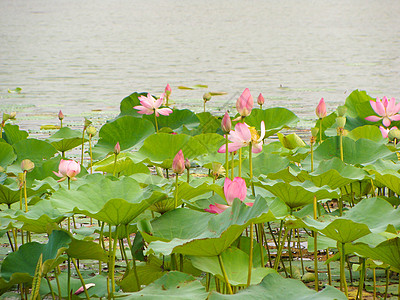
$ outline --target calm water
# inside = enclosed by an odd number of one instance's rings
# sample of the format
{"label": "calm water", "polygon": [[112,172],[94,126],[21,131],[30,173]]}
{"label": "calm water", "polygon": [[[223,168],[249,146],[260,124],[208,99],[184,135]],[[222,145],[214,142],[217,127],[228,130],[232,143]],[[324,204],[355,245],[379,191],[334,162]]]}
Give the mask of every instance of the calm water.
{"label": "calm water", "polygon": [[[356,88],[367,90],[371,96],[386,96],[400,98],[400,2],[380,0],[329,1],[293,0],[282,1],[264,0],[220,0],[216,1],[170,0],[96,0],[0,0],[0,111],[18,110],[22,127],[37,130],[40,124],[57,124],[57,111],[61,108],[71,122],[82,122],[83,116],[104,119],[117,113],[120,100],[134,91],[148,91],[159,95],[169,82],[173,89],[172,97],[180,106],[202,110],[202,94],[208,90],[229,92],[226,96],[215,97],[207,104],[215,111],[230,108],[244,88],[249,87],[255,99],[261,91],[267,100],[267,106],[284,106],[307,120],[314,118],[314,108],[321,97],[325,98],[330,109],[344,102],[349,93]],[[181,85],[191,86],[197,84],[207,84],[210,88],[190,91],[176,89]],[[7,88],[22,87],[22,95],[7,94]]]}

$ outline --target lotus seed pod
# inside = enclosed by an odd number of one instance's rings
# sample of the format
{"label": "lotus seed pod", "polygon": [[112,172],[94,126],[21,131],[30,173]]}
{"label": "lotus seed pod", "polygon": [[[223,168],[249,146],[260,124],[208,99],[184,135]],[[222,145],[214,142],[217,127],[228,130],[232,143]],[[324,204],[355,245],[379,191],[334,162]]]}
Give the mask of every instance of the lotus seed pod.
{"label": "lotus seed pod", "polygon": [[31,160],[27,159],[26,159],[21,162],[21,169],[25,172],[29,172],[33,170],[35,166],[35,165]]}
{"label": "lotus seed pod", "polygon": [[92,137],[96,135],[97,131],[97,129],[93,126],[88,126],[86,130],[87,134],[92,136]]}
{"label": "lotus seed pod", "polygon": [[346,123],[346,117],[337,117],[336,121],[337,127],[341,128],[345,128],[344,127]]}
{"label": "lotus seed pod", "polygon": [[211,100],[211,94],[208,92],[203,95],[203,100],[206,102],[210,100]]}

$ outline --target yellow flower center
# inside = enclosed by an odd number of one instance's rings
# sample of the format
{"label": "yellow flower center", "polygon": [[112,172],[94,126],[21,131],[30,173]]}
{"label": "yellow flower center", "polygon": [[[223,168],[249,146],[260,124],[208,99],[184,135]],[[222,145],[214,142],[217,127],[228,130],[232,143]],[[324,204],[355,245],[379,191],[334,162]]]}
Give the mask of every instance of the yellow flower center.
{"label": "yellow flower center", "polygon": [[260,137],[258,134],[257,129],[256,131],[255,127],[249,127],[249,128],[251,135],[251,141],[254,143],[256,143]]}

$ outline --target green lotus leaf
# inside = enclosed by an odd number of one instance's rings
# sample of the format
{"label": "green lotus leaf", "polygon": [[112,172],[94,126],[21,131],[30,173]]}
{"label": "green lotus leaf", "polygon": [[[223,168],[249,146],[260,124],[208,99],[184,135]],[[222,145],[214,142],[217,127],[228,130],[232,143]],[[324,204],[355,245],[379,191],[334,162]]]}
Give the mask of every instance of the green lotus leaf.
{"label": "green lotus leaf", "polygon": [[134,293],[121,295],[122,299],[126,300],[141,299],[145,300],[162,299],[184,299],[188,300],[199,299],[207,299],[208,294],[202,284],[192,276],[187,274],[176,271],[171,271],[147,286],[142,290]]}
{"label": "green lotus leaf", "polygon": [[333,300],[331,299],[343,300],[347,299],[345,295],[337,289],[327,285],[322,291],[318,292],[309,288],[298,280],[292,279],[285,279],[280,274],[272,273],[267,275],[259,285],[249,287],[249,288],[241,290],[237,293],[233,295],[228,295],[220,294],[214,291],[209,298],[210,300],[237,299],[258,299],[273,300],[277,299],[294,300]]}
{"label": "green lotus leaf", "polygon": [[[198,127],[199,123],[199,119],[197,118],[196,114],[191,111],[187,109],[180,110],[175,108],[172,113],[167,116],[161,115],[157,118],[158,128],[160,129],[164,127],[167,127],[175,130],[183,126],[190,128],[194,128]],[[154,114],[151,115],[143,115],[143,119],[146,119],[153,123],[155,129],[155,121]]]}
{"label": "green lotus leaf", "polygon": [[136,112],[138,111],[133,108],[133,107],[139,105],[140,105],[140,101],[138,98],[141,96],[147,96],[148,92],[144,92],[140,93],[135,92],[130,95],[126,97],[121,101],[120,106],[120,115],[117,117],[123,117],[121,116],[129,115],[137,117],[138,117],[142,116]]}
{"label": "green lotus leaf", "polygon": [[[91,277],[84,278],[85,284],[93,283],[96,285],[91,287],[87,290],[89,295],[90,299],[94,299],[103,297],[107,297],[107,276],[103,274],[99,275]],[[62,272],[58,277],[58,281],[60,285],[61,295],[63,299],[68,299],[68,291],[67,280],[68,276],[67,272]],[[70,286],[72,291],[74,292],[80,288],[82,284],[79,278],[75,278],[71,276],[70,281]],[[50,294],[50,290],[48,284],[46,280],[42,280],[40,291],[40,295],[44,296]],[[59,296],[58,291],[57,280],[51,280],[50,284],[55,295]],[[72,299],[77,299],[84,298],[85,294],[83,293],[78,296],[72,295]]]}
{"label": "green lotus leaf", "polygon": [[317,186],[322,186],[326,185],[333,189],[339,188],[356,181],[360,181],[365,179],[369,177],[367,172],[364,170],[350,165],[343,162],[338,158],[334,157],[333,159],[327,160],[322,161],[314,172],[310,173],[303,171],[296,176],[302,181],[308,180],[313,182]]}
{"label": "green lotus leaf", "polygon": [[277,135],[280,141],[283,146],[284,147],[290,150],[294,150],[293,149],[306,146],[306,145],[302,139],[295,133],[290,134],[286,136],[280,133],[277,133]]}
{"label": "green lotus leaf", "polygon": [[[397,160],[396,154],[391,152],[385,145],[366,139],[359,139],[355,141],[347,137],[343,137],[343,150],[344,162],[351,164],[370,164],[381,158],[392,160]],[[318,161],[326,159],[330,159],[333,157],[340,157],[340,141],[339,137],[333,137],[325,140],[314,152],[314,159]]]}
{"label": "green lotus leaf", "polygon": [[[82,132],[78,130],[74,130],[68,127],[63,127],[55,133],[46,140],[53,145],[57,150],[61,152],[65,152],[74,148],[80,145],[82,145]],[[84,142],[88,141],[85,137]]]}
{"label": "green lotus leaf", "polygon": [[18,280],[18,283],[27,283],[31,282],[35,273],[36,266],[40,256],[43,255],[42,261],[43,261],[42,271],[44,275],[66,259],[62,254],[69,246],[71,239],[68,233],[61,231],[53,231],[49,238],[48,244],[41,244],[37,242],[32,242],[21,245],[17,251],[9,254],[4,260],[1,266],[1,277],[5,280],[16,283],[15,280]]}
{"label": "green lotus leaf", "polygon": [[21,140],[23,140],[27,138],[29,134],[26,131],[20,130],[18,125],[6,124],[4,127],[2,135],[2,137],[7,143],[12,145],[16,143]]}
{"label": "green lotus leaf", "polygon": [[[272,154],[264,151],[254,157],[252,162],[253,170],[253,175],[257,177],[263,175],[274,174],[288,167],[290,162],[287,158],[282,157],[277,154]],[[242,162],[242,173],[246,173],[249,174],[249,160],[247,159]]]}
{"label": "green lotus leaf", "polygon": [[127,224],[147,209],[151,205],[160,200],[165,195],[153,192],[147,189],[141,190],[139,184],[134,180],[128,177],[125,177],[120,180],[116,181],[106,178],[101,179],[96,183],[83,184],[76,190],[68,190],[61,188],[53,194],[50,200],[53,206],[63,213],[81,213],[88,216],[105,222],[112,225],[116,225]]}
{"label": "green lotus leaf", "polygon": [[285,108],[276,107],[278,108],[271,108],[263,110],[259,109],[253,109],[251,113],[245,120],[246,124],[247,124],[256,128],[260,128],[261,121],[264,121],[265,125],[265,137],[268,137],[280,131],[283,127],[294,126],[300,119],[291,111]]}
{"label": "green lotus leaf", "polygon": [[195,159],[199,164],[203,166],[208,163],[219,162],[223,164],[225,163],[225,153],[217,153],[218,149],[225,143],[225,138],[218,134],[214,133],[208,133],[204,134],[200,134],[193,137],[193,139],[200,143],[206,151],[204,155],[198,156]]}
{"label": "green lotus leaf", "polygon": [[143,146],[140,149],[135,155],[139,158],[143,159],[147,159],[153,163],[162,167],[163,168],[171,168],[173,159],[180,150],[182,150],[184,157],[189,159],[189,160],[199,156],[207,152],[200,142],[190,136],[182,134],[173,134],[159,133],[148,137],[144,142]]}
{"label": "green lotus leaf", "polygon": [[278,179],[282,180],[286,182],[298,181],[302,181],[298,176],[301,172],[299,168],[295,165],[292,164],[287,167],[279,171],[274,172],[270,173],[266,176],[261,175],[259,180],[265,180],[266,178],[274,180],[278,180]]}
{"label": "green lotus leaf", "polygon": [[378,172],[373,170],[369,171],[375,175],[375,180],[382,184],[382,185],[387,187],[393,191],[398,194],[400,194],[400,175],[398,172],[391,170],[386,170],[385,173]]}
{"label": "green lotus leaf", "polygon": [[370,100],[375,100],[375,99],[371,97],[364,91],[355,90],[348,96],[346,100],[345,105],[347,108],[347,115],[351,117],[352,118],[358,118],[356,117],[364,118],[368,116],[373,115],[375,114],[370,104]]}
{"label": "green lotus leaf", "polygon": [[331,190],[328,186],[316,187],[313,183],[309,181],[301,182],[292,182],[288,183],[280,181],[271,181],[263,182],[259,181],[254,183],[262,187],[281,199],[287,205],[292,209],[298,208],[308,204],[313,203],[314,196],[316,196],[317,200],[338,198],[339,194],[339,190]]}
{"label": "green lotus leaf", "polygon": [[400,164],[393,161],[379,159],[372,164],[365,166],[364,169],[368,171],[373,170],[377,171],[379,173],[386,173],[390,174],[394,173],[389,170],[392,170],[398,172],[400,169]]}
{"label": "green lotus leaf", "polygon": [[[264,266],[268,263],[268,259],[266,247],[262,246],[262,254],[261,251],[260,244],[255,240],[253,240],[253,267],[256,267],[261,266],[261,258],[263,255],[264,259]],[[236,243],[233,243],[233,246],[238,248],[244,252],[248,255],[249,255],[250,251],[250,238],[245,236],[240,236],[242,237],[238,238]]]}
{"label": "green lotus leaf", "polygon": [[347,134],[347,137],[352,138],[350,139],[357,140],[361,138],[366,139],[368,139],[379,143],[383,143],[386,141],[383,137],[381,132],[377,126],[373,125],[365,125],[363,126],[357,127]]}
{"label": "green lotus leaf", "polygon": [[58,151],[49,143],[41,140],[33,139],[25,139],[17,142],[13,145],[15,152],[17,155],[17,161],[13,164],[17,164],[19,167],[22,160],[26,159],[30,159],[37,166],[41,165],[44,161],[54,156]]}
{"label": "green lotus leaf", "polygon": [[[249,255],[243,251],[235,247],[230,247],[220,254],[221,256],[226,273],[230,284],[234,286],[241,285],[246,285],[247,281],[249,264]],[[190,258],[194,266],[204,272],[208,272],[219,278],[220,280],[225,281],[219,263],[217,256],[191,256]],[[260,283],[265,276],[271,273],[276,273],[274,269],[253,266],[252,270],[251,283],[252,285]]]}
{"label": "green lotus leaf", "polygon": [[94,159],[102,158],[114,150],[115,145],[119,142],[121,151],[129,149],[140,143],[146,138],[154,133],[155,131],[152,125],[149,121],[131,116],[123,116],[111,122],[104,124],[99,131],[99,140],[92,150]]}
{"label": "green lotus leaf", "polygon": [[[335,124],[336,122],[337,114],[334,112],[322,119],[318,119],[315,125],[315,128],[317,128],[322,131],[322,139],[323,141],[327,138],[328,132]],[[316,141],[319,142],[320,140],[320,132],[318,132]],[[320,125],[321,121],[323,123]]]}
{"label": "green lotus leaf", "polygon": [[400,272],[400,237],[395,237],[397,238],[390,239],[383,242],[374,247],[370,247],[369,245],[362,243],[356,243],[349,246],[349,250],[357,253],[360,255],[384,262],[384,263],[388,264],[393,268],[395,272]]}
{"label": "green lotus leaf", "polygon": [[81,259],[100,260],[104,262],[108,262],[108,255],[102,247],[98,243],[91,241],[86,241],[73,238],[66,252],[69,256],[77,259]]}
{"label": "green lotus leaf", "polygon": [[0,167],[2,167],[5,169],[6,167],[14,162],[16,158],[13,147],[10,145],[6,143],[2,142],[0,142]]}
{"label": "green lotus leaf", "polygon": [[[230,246],[250,223],[257,223],[268,222],[276,219],[276,217],[263,198],[258,198],[252,207],[247,206],[236,199],[232,207],[227,208],[224,212],[218,215],[214,215],[186,209],[176,209],[165,214],[152,223],[153,231],[153,236],[141,231],[141,233],[146,242],[150,242],[148,249],[148,253],[154,252],[166,255],[173,253],[179,253],[187,255],[202,256],[215,256],[221,253]],[[282,210],[277,209],[276,211],[282,212]]]}
{"label": "green lotus leaf", "polygon": [[221,125],[221,120],[211,114],[212,113],[206,112],[203,112],[195,114],[200,122],[199,126],[188,133],[189,134],[193,136],[200,134],[211,133],[221,133],[222,135],[222,130],[220,129]]}
{"label": "green lotus leaf", "polygon": [[[117,156],[117,160],[115,166],[115,173],[118,174],[125,175],[129,176],[135,173],[143,173],[150,174],[148,167],[141,163],[134,163],[130,157],[130,153],[121,153]],[[115,155],[110,155],[104,159],[95,163],[93,168],[97,171],[100,171],[112,174],[114,170]]]}

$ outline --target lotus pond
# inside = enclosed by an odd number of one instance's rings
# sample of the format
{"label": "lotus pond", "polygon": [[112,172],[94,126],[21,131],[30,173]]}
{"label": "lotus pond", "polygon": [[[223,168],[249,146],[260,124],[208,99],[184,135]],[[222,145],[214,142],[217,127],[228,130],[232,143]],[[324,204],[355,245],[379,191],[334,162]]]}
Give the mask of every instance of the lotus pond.
{"label": "lotus pond", "polygon": [[147,93],[133,93],[121,101],[119,115],[97,129],[85,118],[81,130],[69,128],[68,118],[60,111],[46,139],[34,138],[18,127],[18,116],[4,112],[1,125],[0,154],[1,251],[0,290],[3,298],[40,299],[116,298],[127,299],[280,299],[372,299],[399,297],[400,249],[400,163],[397,143],[400,137],[400,105],[392,98],[373,99],[364,91],[354,91],[336,111],[327,113],[323,98],[316,107],[315,127],[310,129],[309,140],[304,140],[293,131],[299,119],[292,111],[281,107],[266,108],[261,94],[255,102],[249,90],[245,90],[236,103],[236,110],[221,116],[208,113],[206,104],[214,94],[204,94],[204,112],[198,113],[168,104],[171,91],[168,85],[164,94],[158,99]]}

